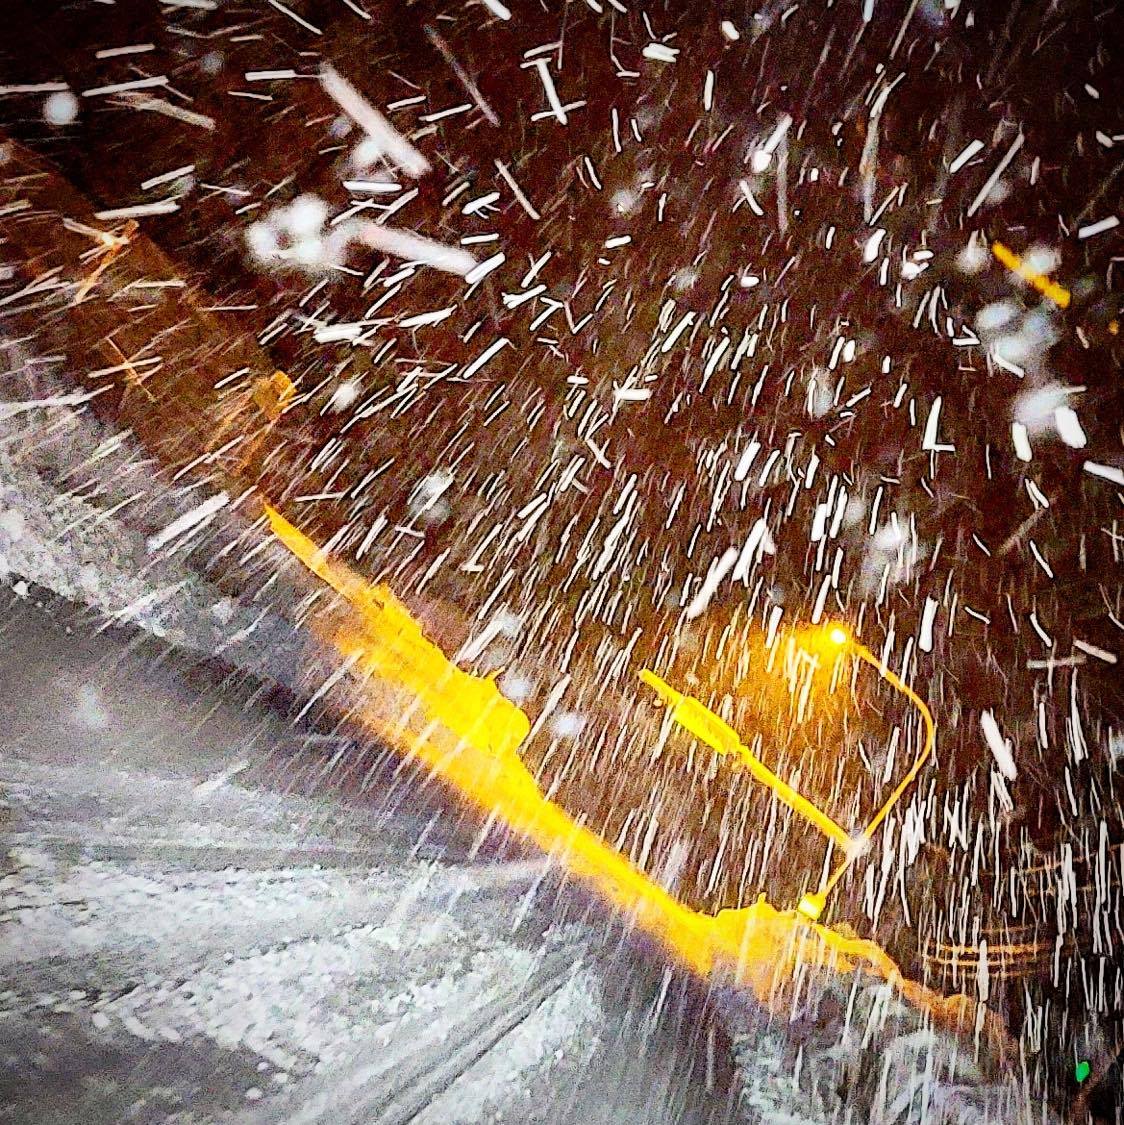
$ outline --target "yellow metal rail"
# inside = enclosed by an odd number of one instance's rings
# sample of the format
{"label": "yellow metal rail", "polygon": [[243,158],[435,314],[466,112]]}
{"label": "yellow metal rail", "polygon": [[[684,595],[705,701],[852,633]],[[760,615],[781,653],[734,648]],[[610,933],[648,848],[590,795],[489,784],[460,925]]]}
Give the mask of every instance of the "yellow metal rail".
{"label": "yellow metal rail", "polygon": [[874,668],[884,680],[911,702],[921,715],[925,732],[923,748],[909,770],[884,804],[861,832],[852,835],[817,806],[767,768],[741,741],[737,733],[717,715],[696,699],[676,690],[650,670],[644,669],[638,674],[641,681],[653,688],[670,708],[672,719],[718,753],[737,757],[753,776],[773,792],[779,800],[816,827],[842,850],[843,857],[818,891],[802,898],[797,910],[811,920],[819,919],[829,895],[913,782],[935,748],[936,732],[932,714],[926,703],[865,646],[840,625],[832,625],[823,634],[825,641],[841,653],[849,652]]}
{"label": "yellow metal rail", "polygon": [[650,670],[644,669],[638,674],[641,681],[653,688],[670,709],[671,718],[719,754],[735,756],[757,780],[774,792],[780,801],[814,825],[826,836],[845,850],[851,844],[850,834],[819,808],[771,771],[742,743],[736,732],[717,715],[696,699],[679,692]]}
{"label": "yellow metal rail", "polygon": [[1024,263],[1020,256],[999,241],[993,241],[992,252],[998,261],[1063,310],[1070,305],[1071,295],[1068,290],[1048,277],[1033,270]]}
{"label": "yellow metal rail", "polygon": [[[932,712],[922,699],[865,646],[849,635],[844,643],[857,657],[875,669],[881,677],[908,700],[917,710],[922,720],[924,732],[923,746],[915,761],[886,801],[858,837],[862,845],[869,841],[913,782],[935,750],[936,728]],[[820,910],[825,900],[862,850],[862,846],[849,849],[821,889],[818,897]]]}

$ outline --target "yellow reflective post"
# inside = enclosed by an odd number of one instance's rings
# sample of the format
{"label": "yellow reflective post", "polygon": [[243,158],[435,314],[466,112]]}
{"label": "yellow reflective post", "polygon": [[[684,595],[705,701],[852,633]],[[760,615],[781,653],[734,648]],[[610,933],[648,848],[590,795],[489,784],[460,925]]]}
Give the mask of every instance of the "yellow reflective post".
{"label": "yellow reflective post", "polygon": [[731,754],[737,757],[755,778],[773,792],[781,802],[808,821],[839,846],[846,848],[850,843],[849,834],[819,808],[771,771],[743,744],[735,731],[718,716],[696,699],[679,692],[649,670],[643,669],[639,675],[641,680],[653,688],[670,707],[672,719],[721,755]]}

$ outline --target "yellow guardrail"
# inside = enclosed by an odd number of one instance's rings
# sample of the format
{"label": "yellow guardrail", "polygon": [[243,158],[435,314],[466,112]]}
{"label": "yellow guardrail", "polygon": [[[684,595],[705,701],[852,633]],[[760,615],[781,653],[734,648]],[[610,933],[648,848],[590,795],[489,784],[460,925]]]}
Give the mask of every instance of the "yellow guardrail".
{"label": "yellow guardrail", "polygon": [[[371,585],[319,547],[274,509],[265,507],[272,533],[311,571],[343,597],[356,612],[345,624],[321,624],[353,675],[366,684],[371,704],[355,717],[407,759],[418,762],[475,808],[553,857],[573,875],[589,882],[609,903],[664,946],[680,963],[703,976],[720,975],[751,988],[760,1001],[770,1006],[800,964],[827,964],[838,973],[866,967],[894,985],[906,999],[930,1012],[937,1021],[958,1029],[973,1022],[975,1005],[961,997],[945,998],[903,978],[897,966],[877,944],[818,924],[808,912],[776,910],[761,897],[753,906],[709,915],[689,909],[648,878],[627,859],[545,797],[517,752],[531,727],[525,712],[503,697],[491,679],[472,676],[455,667],[425,635],[404,606],[385,585]],[[721,719],[674,693],[678,713],[732,753],[741,741]],[[804,799],[770,773],[780,792],[799,805]],[[886,815],[884,810],[868,829],[872,832]],[[815,808],[808,802],[800,807],[805,816]]]}

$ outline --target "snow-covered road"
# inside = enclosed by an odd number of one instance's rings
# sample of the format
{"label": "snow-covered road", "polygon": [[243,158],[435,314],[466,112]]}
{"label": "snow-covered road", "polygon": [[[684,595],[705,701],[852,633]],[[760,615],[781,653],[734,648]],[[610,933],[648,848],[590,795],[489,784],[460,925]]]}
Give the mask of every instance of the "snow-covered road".
{"label": "snow-covered road", "polygon": [[33,597],[5,606],[4,749],[1,776],[5,845],[0,883],[0,1085],[6,1110],[19,1121],[381,1121],[697,1121],[725,1119],[710,1034],[710,1092],[695,1072],[706,1047],[684,1036],[683,1011],[645,960],[617,947],[605,926],[557,921],[582,905],[561,893],[541,860],[471,856],[473,837],[433,798],[359,799],[329,778],[309,797],[311,773],[334,757],[330,741],[254,701],[250,687],[228,685],[221,694],[177,654],[122,631],[96,634],[88,617],[53,601],[39,610]]}

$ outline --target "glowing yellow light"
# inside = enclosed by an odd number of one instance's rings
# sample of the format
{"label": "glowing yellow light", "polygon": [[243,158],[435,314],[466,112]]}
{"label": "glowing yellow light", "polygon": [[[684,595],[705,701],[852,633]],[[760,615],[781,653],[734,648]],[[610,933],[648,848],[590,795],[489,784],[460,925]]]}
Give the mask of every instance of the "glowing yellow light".
{"label": "glowing yellow light", "polygon": [[828,638],[835,646],[842,646],[846,644],[850,638],[848,633],[842,626],[833,626],[828,633]]}

